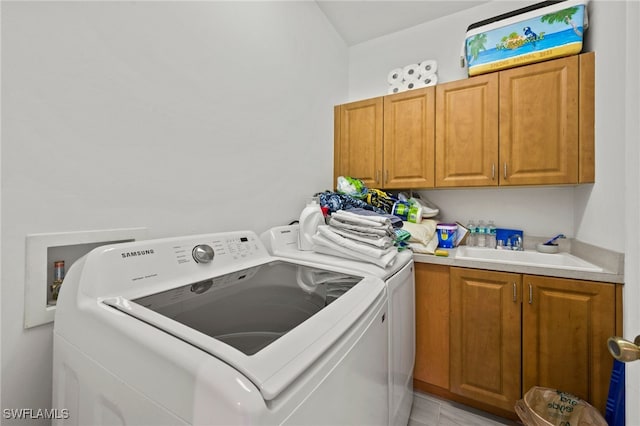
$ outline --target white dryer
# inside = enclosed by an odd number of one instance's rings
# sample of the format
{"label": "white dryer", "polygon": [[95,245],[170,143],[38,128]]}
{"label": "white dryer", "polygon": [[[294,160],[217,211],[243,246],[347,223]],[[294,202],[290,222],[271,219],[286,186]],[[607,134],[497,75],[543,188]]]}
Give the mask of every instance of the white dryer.
{"label": "white dryer", "polygon": [[298,250],[298,239],[299,225],[295,225],[275,227],[263,233],[261,239],[271,254],[282,259],[287,259],[306,264],[320,264],[357,274],[377,276],[385,282],[388,294],[389,346],[388,354],[389,364],[389,426],[407,425],[413,401],[413,372],[415,361],[415,279],[413,253],[408,250],[399,253],[394,264],[389,268],[384,269],[372,264],[309,251]]}
{"label": "white dryer", "polygon": [[91,425],[215,425],[284,425],[386,425],[388,417],[388,330],[386,285],[380,278],[312,262],[287,261],[271,257],[255,233],[244,231],[117,244],[97,248],[71,266],[59,295],[54,327],[53,408],[66,410],[68,419],[58,419],[56,424]]}

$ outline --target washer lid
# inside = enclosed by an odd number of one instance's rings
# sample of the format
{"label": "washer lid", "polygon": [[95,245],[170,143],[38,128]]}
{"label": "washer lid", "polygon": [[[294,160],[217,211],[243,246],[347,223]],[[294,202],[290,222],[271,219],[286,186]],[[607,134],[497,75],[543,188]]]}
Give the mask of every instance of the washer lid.
{"label": "washer lid", "polygon": [[385,269],[373,264],[315,252],[299,250],[297,240],[298,242],[299,225],[289,225],[284,226],[275,227],[263,233],[260,237],[270,254],[277,257],[291,259],[319,264],[329,265],[333,268],[339,268],[342,270],[348,270],[354,273],[377,276],[385,281],[389,278],[394,275],[413,259],[413,254],[409,249],[398,253],[396,260],[392,266]]}
{"label": "washer lid", "polygon": [[137,298],[111,297],[103,299],[104,303],[149,324],[222,360],[242,373],[260,389],[264,399],[271,400],[284,390],[355,325],[365,312],[386,299],[385,285],[379,278],[359,276],[332,271],[326,267],[312,267],[284,261],[274,261],[231,273]]}

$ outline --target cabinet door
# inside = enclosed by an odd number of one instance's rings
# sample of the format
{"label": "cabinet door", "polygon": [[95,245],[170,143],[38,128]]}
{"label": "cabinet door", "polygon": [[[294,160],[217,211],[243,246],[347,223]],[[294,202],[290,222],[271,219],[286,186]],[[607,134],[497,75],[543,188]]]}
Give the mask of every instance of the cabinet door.
{"label": "cabinet door", "polygon": [[515,403],[521,396],[521,299],[519,292],[522,277],[518,274],[459,268],[451,268],[451,338],[450,342],[451,364],[451,392],[510,411],[514,410]]}
{"label": "cabinet door", "polygon": [[578,56],[565,58],[500,72],[500,161],[502,169],[500,173],[500,185],[553,184],[578,183],[578,95],[579,81]]}
{"label": "cabinet door", "polygon": [[436,86],[436,187],[485,186],[497,185],[498,147],[498,74],[494,73]]}
{"label": "cabinet door", "polygon": [[609,379],[613,362],[607,348],[607,338],[615,334],[616,305],[615,300],[615,285],[536,276],[524,276],[524,290],[528,293],[523,304],[523,393],[535,385],[558,389],[575,395],[587,401],[604,413],[608,391]]}
{"label": "cabinet door", "polygon": [[414,90],[384,97],[384,154],[383,158],[384,172],[383,188],[428,188],[434,186],[434,109],[435,87]]}
{"label": "cabinet door", "polygon": [[369,187],[379,187],[381,183],[382,166],[383,120],[383,98],[379,97],[342,105],[336,107],[334,150],[334,186],[336,178],[341,175],[359,178]]}
{"label": "cabinet door", "polygon": [[449,316],[450,312],[449,305],[450,294],[449,273],[449,266],[435,265],[424,263],[416,263],[416,352],[414,374],[414,379],[425,383],[434,385],[444,389],[449,389]]}
{"label": "cabinet door", "polygon": [[595,52],[589,52],[579,56],[580,79],[579,108],[579,183],[591,183],[595,182]]}

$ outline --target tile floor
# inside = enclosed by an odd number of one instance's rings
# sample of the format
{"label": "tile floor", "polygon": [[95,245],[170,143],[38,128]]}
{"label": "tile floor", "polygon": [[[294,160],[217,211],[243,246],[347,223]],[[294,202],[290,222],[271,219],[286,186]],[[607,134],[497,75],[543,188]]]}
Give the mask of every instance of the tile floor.
{"label": "tile floor", "polygon": [[438,398],[434,396],[419,392],[414,392],[414,400],[408,426],[492,426],[515,425],[522,425],[522,423],[512,421],[491,415],[464,405]]}

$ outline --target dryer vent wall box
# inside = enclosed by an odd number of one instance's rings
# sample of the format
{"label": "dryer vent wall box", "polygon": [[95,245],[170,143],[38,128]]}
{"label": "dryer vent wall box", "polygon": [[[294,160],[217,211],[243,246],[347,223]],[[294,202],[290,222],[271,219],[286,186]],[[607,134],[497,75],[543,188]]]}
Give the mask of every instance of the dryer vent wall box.
{"label": "dryer vent wall box", "polygon": [[71,266],[79,259],[95,248],[105,245],[141,240],[147,238],[147,228],[125,228],[102,230],[59,233],[31,234],[26,237],[25,305],[24,328],[29,328],[52,322],[55,314],[58,291],[62,289],[61,282]]}
{"label": "dryer vent wall box", "polygon": [[75,408],[71,416],[74,424],[91,424],[97,418],[108,418],[122,424],[349,424],[387,425],[389,385],[387,299],[386,284],[378,277],[324,265],[278,258],[270,255],[254,232],[242,231],[125,243],[96,249],[77,262],[68,273],[58,301],[53,333],[53,409]]}

